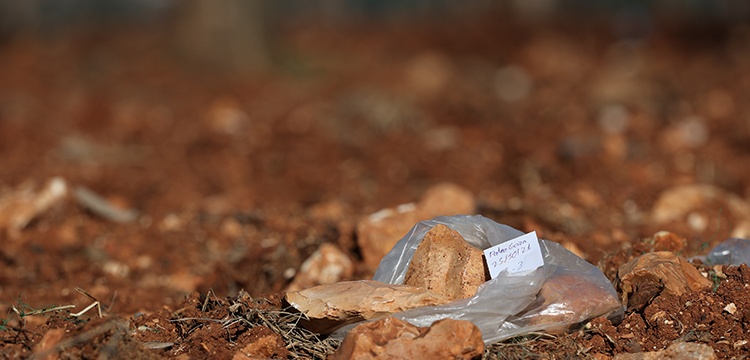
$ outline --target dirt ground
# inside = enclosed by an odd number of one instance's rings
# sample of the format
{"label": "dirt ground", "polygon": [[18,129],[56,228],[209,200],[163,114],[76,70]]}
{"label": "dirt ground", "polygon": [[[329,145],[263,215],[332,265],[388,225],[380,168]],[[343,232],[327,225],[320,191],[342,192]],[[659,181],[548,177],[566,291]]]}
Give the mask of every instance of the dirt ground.
{"label": "dirt ground", "polygon": [[[745,201],[750,195],[750,61],[750,26],[666,25],[638,38],[622,38],[604,24],[525,25],[482,19],[456,23],[334,27],[286,26],[271,50],[276,64],[270,72],[245,79],[183,66],[171,51],[166,34],[150,29],[104,28],[62,36],[6,38],[0,50],[0,195],[42,187],[57,176],[71,187],[85,187],[120,208],[137,210],[135,221],[116,222],[69,199],[49,209],[19,230],[0,232],[0,358],[27,358],[33,353],[60,354],[58,358],[229,358],[252,345],[257,356],[272,358],[323,357],[335,349],[335,343],[316,342],[310,334],[294,333],[319,347],[302,347],[290,342],[291,325],[280,309],[279,295],[304,260],[323,243],[334,243],[360,264],[354,224],[361,218],[383,208],[414,201],[431,185],[450,181],[473,192],[481,215],[569,246],[610,275],[644,246],[642,240],[661,230],[674,231],[689,240],[682,256],[705,255],[707,249],[729,237],[743,219],[718,200],[707,202],[689,215],[662,222],[653,222],[652,209],[663,191],[685,184],[710,184]],[[573,334],[512,339],[488,349],[485,358],[606,358],[617,354],[664,349],[677,339],[711,345],[719,358],[742,358],[748,353],[750,268],[726,266],[712,289],[676,297],[657,297],[646,308],[627,312],[620,324],[599,318]],[[354,279],[371,278],[373,270],[358,264]],[[72,316],[96,301],[101,305],[83,314]],[[737,311],[724,310],[732,302]]]}

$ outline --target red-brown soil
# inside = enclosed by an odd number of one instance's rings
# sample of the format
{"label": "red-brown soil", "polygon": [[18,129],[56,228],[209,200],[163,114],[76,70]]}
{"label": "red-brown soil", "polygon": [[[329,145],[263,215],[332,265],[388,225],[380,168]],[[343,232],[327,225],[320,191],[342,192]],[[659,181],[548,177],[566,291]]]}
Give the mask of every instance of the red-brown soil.
{"label": "red-brown soil", "polygon": [[[649,214],[660,192],[676,185],[710,183],[742,198],[750,197],[750,101],[750,29],[740,26],[708,27],[700,37],[679,27],[661,28],[638,41],[618,39],[606,25],[519,25],[480,20],[436,25],[351,26],[346,28],[290,27],[281,34],[273,50],[277,65],[264,75],[234,78],[181,65],[164,34],[156,30],[106,29],[42,38],[27,37],[5,40],[0,50],[0,190],[10,193],[26,182],[38,188],[57,175],[73,186],[85,186],[118,206],[139,210],[138,221],[116,224],[68,200],[41,215],[16,235],[1,232],[0,245],[0,358],[29,357],[35,348],[63,354],[59,358],[92,358],[100,354],[133,358],[230,358],[249,345],[264,342],[261,353],[270,358],[325,355],[296,347],[270,326],[263,326],[259,313],[278,310],[278,296],[303,261],[324,242],[334,243],[360,261],[354,225],[360,218],[382,208],[416,200],[430,185],[450,181],[471,190],[479,204],[478,212],[497,221],[579,249],[592,264],[618,252],[602,265],[608,275],[633,255],[633,245],[661,230],[675,231],[689,240],[683,256],[700,255],[729,236],[738,220],[718,201],[696,211],[704,226],[696,226],[685,219],[662,224],[652,223]],[[664,349],[676,340],[707,343],[720,358],[742,357],[748,352],[750,268],[725,267],[714,288],[678,297],[658,297],[642,311],[627,313],[619,325],[600,318],[574,334],[515,339],[488,350],[487,358],[572,358]],[[520,67],[531,81],[531,90],[514,101],[502,93],[524,86],[500,75],[509,66]],[[94,302],[76,290],[77,286],[100,302],[105,317],[99,319],[95,308],[79,317],[70,316]],[[354,278],[371,278],[372,270],[360,265]],[[76,308],[28,315],[34,311],[66,305]],[[729,303],[737,305],[735,314],[724,310]]]}

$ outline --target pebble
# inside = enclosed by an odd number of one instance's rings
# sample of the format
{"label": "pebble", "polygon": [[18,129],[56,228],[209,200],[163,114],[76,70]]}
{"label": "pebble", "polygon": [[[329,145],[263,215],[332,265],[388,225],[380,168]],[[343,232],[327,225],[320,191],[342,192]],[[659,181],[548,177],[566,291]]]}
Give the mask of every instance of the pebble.
{"label": "pebble", "polygon": [[224,96],[214,100],[209,109],[206,115],[205,120],[208,126],[213,132],[231,135],[238,135],[248,128],[250,120],[248,115],[241,107],[239,101],[231,97]]}
{"label": "pebble", "polygon": [[53,207],[63,202],[69,192],[69,187],[66,181],[58,177],[54,177],[48,181],[46,185],[38,191],[34,191],[30,183],[24,183],[17,188],[6,193],[0,193],[0,231],[6,231],[11,239],[17,238],[22,230],[33,220],[49,210]]}
{"label": "pebble", "polygon": [[351,279],[354,273],[354,264],[346,253],[345,253],[333,244],[323,243],[308,259],[304,261],[296,276],[286,291],[296,291],[318,285],[325,284],[332,284],[344,280]]}
{"label": "pebble", "polygon": [[750,204],[739,196],[712,185],[693,184],[673,187],[662,192],[654,204],[651,211],[651,221],[656,224],[661,224],[673,221],[685,221],[693,231],[700,231],[708,226],[708,220],[699,212],[704,210],[705,205],[715,201],[722,204],[722,208],[727,209],[734,219],[738,219],[732,232],[733,237],[742,237],[750,234],[750,219]]}
{"label": "pebble", "polygon": [[653,243],[653,251],[669,251],[675,253],[679,253],[683,251],[687,246],[687,239],[684,237],[672,232],[666,231],[659,231],[653,235],[651,239]]}

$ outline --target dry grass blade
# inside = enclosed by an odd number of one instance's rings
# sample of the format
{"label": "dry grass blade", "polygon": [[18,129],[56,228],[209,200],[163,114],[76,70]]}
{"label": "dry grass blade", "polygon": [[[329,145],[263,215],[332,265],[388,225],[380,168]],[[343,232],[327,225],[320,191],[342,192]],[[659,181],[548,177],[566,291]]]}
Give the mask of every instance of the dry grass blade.
{"label": "dry grass blade", "polygon": [[59,306],[48,308],[29,310],[31,311],[23,311],[19,310],[16,306],[11,306],[11,310],[21,317],[37,315],[46,314],[46,313],[59,311],[67,309],[75,308],[75,305],[62,305],[64,306]]}
{"label": "dry grass blade", "polygon": [[75,287],[76,291],[90,299],[93,303],[88,306],[81,311],[77,313],[70,314],[75,317],[79,317],[90,310],[91,308],[96,307],[98,311],[99,318],[103,318],[102,312],[101,305],[98,300],[83,289],[79,287]]}
{"label": "dry grass blade", "polygon": [[[322,337],[315,333],[298,326],[300,320],[305,319],[304,314],[289,311],[289,309],[280,309],[269,300],[264,298],[253,299],[247,292],[241,291],[236,297],[227,299],[218,299],[212,291],[206,295],[206,299],[199,305],[202,313],[207,317],[186,317],[171,319],[170,322],[178,323],[185,322],[198,322],[185,331],[185,336],[200,326],[201,322],[211,322],[222,323],[223,328],[227,329],[240,323],[249,328],[264,326],[283,338],[290,357],[296,359],[325,358],[332,354],[340,344],[339,340]],[[211,312],[215,314],[209,305],[210,297],[217,308],[226,309],[228,315],[222,311],[218,312],[225,315],[220,318],[210,317]]]}
{"label": "dry grass blade", "polygon": [[236,303],[229,307],[234,310],[224,326],[229,326],[239,321],[251,326],[265,326],[281,336],[287,345],[287,349],[291,352],[290,356],[295,359],[304,358],[325,358],[330,355],[338,348],[340,341],[332,338],[324,338],[313,332],[298,326],[300,320],[305,318],[304,314],[291,312],[286,309],[267,309],[262,302],[268,300],[262,299],[252,300],[246,306],[237,306],[243,303]]}
{"label": "dry grass blade", "polygon": [[558,337],[545,333],[535,332],[506,340],[502,342],[496,343],[486,347],[482,359],[489,360],[502,360],[541,359],[546,357],[540,355],[536,348],[540,343],[556,339]]}

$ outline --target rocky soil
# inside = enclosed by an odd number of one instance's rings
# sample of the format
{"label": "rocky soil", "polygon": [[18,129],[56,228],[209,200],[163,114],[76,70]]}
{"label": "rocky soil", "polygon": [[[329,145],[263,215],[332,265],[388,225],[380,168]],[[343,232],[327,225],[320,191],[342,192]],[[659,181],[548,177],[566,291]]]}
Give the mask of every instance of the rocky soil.
{"label": "rocky soil", "polygon": [[[283,293],[321,283],[373,278],[379,250],[363,240],[386,236],[401,238],[416,221],[468,206],[470,211],[558,243],[594,264],[616,285],[620,266],[642,254],[666,250],[686,259],[701,256],[728,237],[750,237],[750,100],[750,27],[738,25],[662,25],[640,38],[619,38],[609,25],[572,23],[526,25],[489,18],[436,24],[349,25],[344,28],[301,25],[285,27],[273,49],[276,65],[270,72],[248,78],[235,78],[182,65],[170,50],[166,33],[157,29],[106,28],[48,37],[7,39],[0,46],[0,259],[0,358],[197,358],[323,358],[334,353],[341,343],[304,329],[282,301]],[[568,333],[523,335],[485,348],[482,358],[626,358],[627,354],[668,350],[684,355],[687,342],[711,358],[743,358],[748,352],[750,267],[690,264],[710,285],[676,293],[659,291],[628,308],[621,320],[597,318]],[[366,222],[381,209],[398,218],[389,230],[368,227]],[[458,194],[458,201],[433,214],[444,198]],[[672,232],[669,242],[653,235],[660,231]]]}

